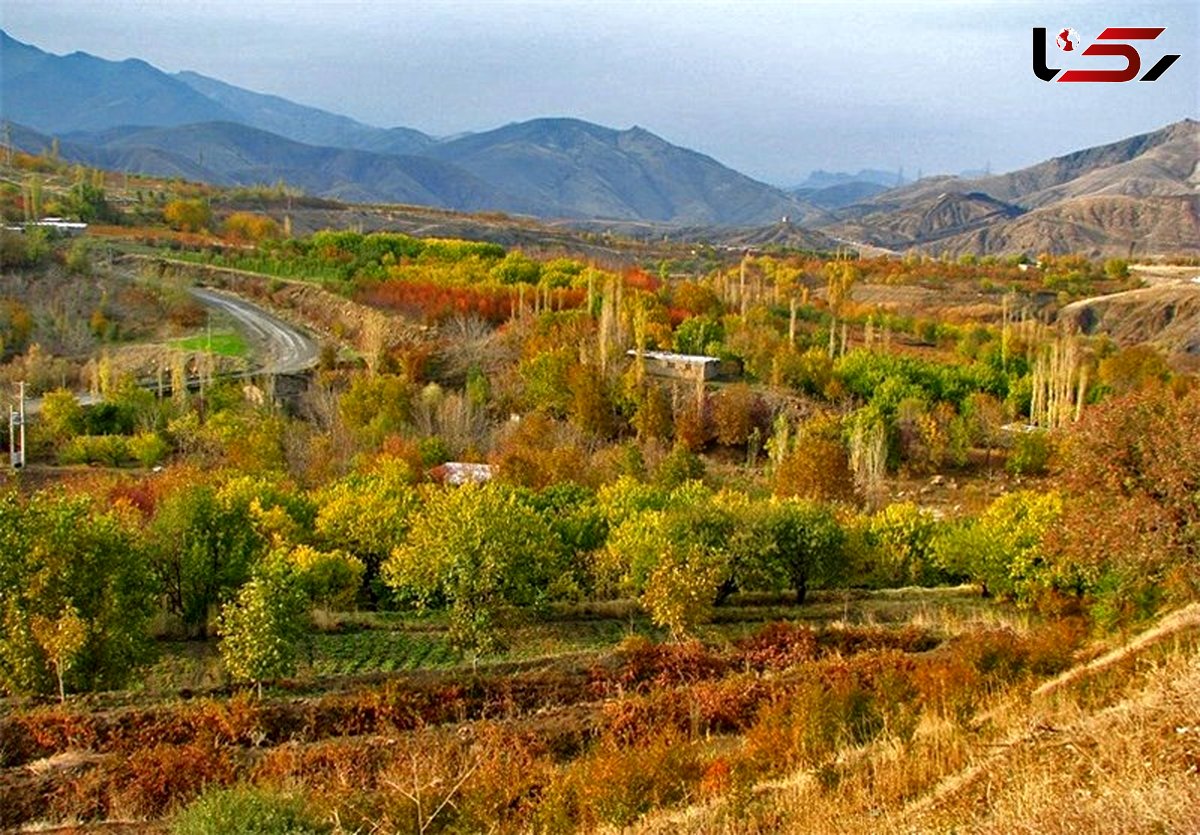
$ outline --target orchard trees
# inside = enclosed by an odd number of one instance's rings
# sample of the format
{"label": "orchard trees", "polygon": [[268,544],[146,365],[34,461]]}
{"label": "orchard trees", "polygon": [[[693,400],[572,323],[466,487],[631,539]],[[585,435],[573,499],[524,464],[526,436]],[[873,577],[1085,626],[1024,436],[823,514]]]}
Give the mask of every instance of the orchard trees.
{"label": "orchard trees", "polygon": [[497,625],[506,607],[534,605],[544,600],[551,581],[558,574],[562,555],[556,538],[544,520],[517,491],[501,482],[430,491],[422,508],[412,518],[408,535],[383,564],[382,577],[401,596],[415,600],[422,608],[444,604],[448,611],[451,640],[475,657],[498,647]]}
{"label": "orchard trees", "polygon": [[147,624],[154,607],[154,580],[132,524],[119,509],[99,510],[86,498],[42,491],[23,500],[11,493],[0,496],[0,635],[0,689],[14,694],[114,687],[123,684],[147,649]]}
{"label": "orchard trees", "polygon": [[152,561],[169,611],[179,616],[188,634],[207,635],[209,618],[216,608],[249,578],[252,568],[265,551],[266,541],[254,524],[247,505],[224,498],[211,485],[199,484],[179,489],[164,498],[151,523],[149,532]]}
{"label": "orchard trees", "polygon": [[296,668],[297,654],[305,636],[305,618],[308,603],[299,579],[292,565],[286,559],[276,558],[263,562],[252,578],[238,589],[234,597],[222,607],[217,633],[221,636],[220,652],[227,669],[235,680],[254,683],[261,697],[263,682],[291,674]]}
{"label": "orchard trees", "polygon": [[704,618],[714,603],[722,586],[730,577],[731,556],[728,545],[735,528],[734,514],[712,501],[712,495],[696,482],[689,482],[669,493],[662,509],[649,509],[631,514],[611,533],[608,544],[608,558],[619,573],[624,587],[637,594],[653,621],[671,632],[673,637],[680,638]]}
{"label": "orchard trees", "polygon": [[377,600],[385,591],[377,586],[380,566],[403,541],[409,528],[410,518],[421,502],[411,483],[413,476],[406,464],[396,459],[382,459],[374,472],[349,474],[318,493],[317,500],[319,505],[314,524],[317,542],[327,549],[342,549],[363,563],[365,586]]}
{"label": "orchard trees", "polygon": [[826,585],[840,576],[843,570],[843,548],[845,535],[833,512],[826,506],[814,502],[790,499],[771,501],[764,506],[755,522],[760,531],[757,557],[771,574],[784,577],[795,592],[797,603],[804,603],[810,584]]}
{"label": "orchard trees", "polygon": [[613,527],[604,560],[626,589],[637,595],[653,621],[678,637],[686,634],[733,591],[793,589],[802,604],[811,583],[826,584],[841,575],[844,532],[830,508],[813,502],[789,499],[757,501],[735,491],[713,494],[698,483],[690,482],[668,493],[626,482],[624,488],[602,490],[601,505],[608,508]]}
{"label": "orchard trees", "polygon": [[1064,579],[1054,577],[1045,540],[1047,535],[1061,519],[1063,505],[1062,497],[1055,492],[1018,491],[998,498],[976,519],[963,522],[936,537],[933,546],[937,563],[953,575],[964,576],[979,582],[985,595],[993,594],[1027,603],[1035,601],[1039,595]]}

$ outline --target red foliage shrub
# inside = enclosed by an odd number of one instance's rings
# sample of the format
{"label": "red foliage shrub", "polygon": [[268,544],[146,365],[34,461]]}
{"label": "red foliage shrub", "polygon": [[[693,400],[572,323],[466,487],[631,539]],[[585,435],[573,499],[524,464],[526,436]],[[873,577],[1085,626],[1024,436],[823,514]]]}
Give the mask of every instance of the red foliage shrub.
{"label": "red foliage shrub", "polygon": [[884,627],[850,627],[832,628],[821,631],[816,638],[822,655],[834,653],[849,656],[873,650],[895,649],[907,653],[923,652],[935,648],[941,641],[931,633],[911,625],[898,629],[891,629]]}
{"label": "red foliage shrub", "polygon": [[379,772],[391,763],[396,753],[394,743],[376,737],[325,740],[311,744],[288,743],[272,749],[255,765],[254,781],[271,783],[285,787],[291,784],[319,785],[325,791],[370,790],[377,788]]}
{"label": "red foliage shrub", "polygon": [[769,624],[755,634],[737,642],[736,651],[741,665],[757,670],[782,670],[817,657],[817,635],[810,627],[783,621]]}
{"label": "red foliage shrub", "polygon": [[97,739],[95,723],[87,715],[56,707],[35,710],[25,714],[20,714],[0,720],[0,765],[9,768],[71,749],[89,749],[95,746]]}
{"label": "red foliage shrub", "polygon": [[128,817],[158,817],[191,801],[210,785],[229,785],[237,779],[238,771],[229,750],[209,745],[194,744],[181,746],[159,745],[135,752],[124,761],[114,777],[109,813]]}
{"label": "red foliage shrub", "polygon": [[729,667],[728,661],[711,651],[698,641],[656,644],[644,638],[634,638],[624,642],[618,652],[622,664],[615,676],[615,682],[623,688],[642,691],[720,677]]}

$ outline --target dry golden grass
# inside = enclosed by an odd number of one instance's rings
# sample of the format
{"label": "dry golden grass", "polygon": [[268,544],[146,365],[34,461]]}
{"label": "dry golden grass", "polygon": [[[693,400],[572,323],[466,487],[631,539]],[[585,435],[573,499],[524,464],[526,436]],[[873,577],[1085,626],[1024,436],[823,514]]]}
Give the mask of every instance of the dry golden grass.
{"label": "dry golden grass", "polygon": [[650,817],[641,824],[641,833],[747,834],[772,832],[835,833],[1087,833],[1200,833],[1200,605],[1172,614],[1125,645],[1078,666],[1032,692],[1020,687],[997,695],[965,722],[925,715],[910,743],[888,738],[842,753],[831,766],[756,786],[744,796]]}
{"label": "dry golden grass", "polygon": [[984,833],[1200,833],[1200,654],[1194,650],[1174,657],[1150,674],[1143,687],[1110,707],[1093,713],[1081,710],[1071,719],[1069,705],[1057,707],[1054,723],[1040,723],[948,790],[938,792],[929,807],[904,817],[903,831],[968,831]]}

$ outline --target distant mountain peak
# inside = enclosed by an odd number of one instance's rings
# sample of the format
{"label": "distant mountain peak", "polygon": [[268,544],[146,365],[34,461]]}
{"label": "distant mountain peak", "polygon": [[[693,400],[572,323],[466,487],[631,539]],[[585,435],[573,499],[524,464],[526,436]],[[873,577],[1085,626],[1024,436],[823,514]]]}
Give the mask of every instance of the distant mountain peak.
{"label": "distant mountain peak", "polygon": [[1007,174],[974,178],[946,177],[927,178],[841,209],[839,218],[821,226],[832,234],[898,250],[924,246],[947,252],[1079,251],[1092,255],[1128,253],[1132,245],[1142,252],[1195,253],[1200,251],[1200,201],[1194,179],[1200,155],[1200,124],[1189,118],[1137,136],[1068,153]]}

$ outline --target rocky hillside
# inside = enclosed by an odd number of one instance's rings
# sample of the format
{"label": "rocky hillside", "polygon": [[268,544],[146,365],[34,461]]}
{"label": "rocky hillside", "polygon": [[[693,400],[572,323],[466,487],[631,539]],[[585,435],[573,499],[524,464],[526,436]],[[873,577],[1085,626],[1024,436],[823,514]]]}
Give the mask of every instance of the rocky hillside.
{"label": "rocky hillside", "polygon": [[1200,225],[1197,196],[1200,191],[1200,124],[1190,118],[1153,132],[1059,157],[1009,174],[973,179],[949,177],[927,178],[840,210],[835,220],[819,225],[831,234],[895,249],[919,248],[952,254],[1026,251],[1081,252],[1096,255],[1155,254],[1200,253]]}

